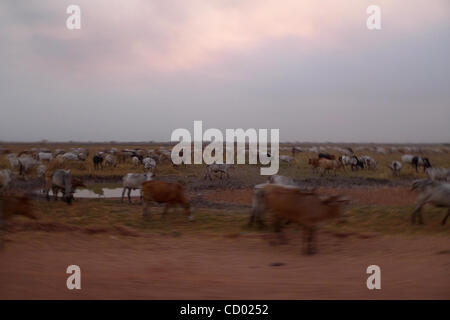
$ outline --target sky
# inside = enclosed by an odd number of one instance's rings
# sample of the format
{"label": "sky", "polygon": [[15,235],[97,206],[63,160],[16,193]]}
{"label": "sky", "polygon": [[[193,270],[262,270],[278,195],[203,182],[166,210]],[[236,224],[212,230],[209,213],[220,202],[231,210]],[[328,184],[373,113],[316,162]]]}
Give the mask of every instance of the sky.
{"label": "sky", "polygon": [[[237,128],[280,129],[280,141],[407,143],[450,143],[450,1],[446,0],[214,0],[26,0],[1,0],[0,8],[0,141],[169,141],[173,130],[183,127],[193,132],[193,120],[202,120],[204,128],[232,129]],[[81,7],[81,30],[70,30],[66,28],[67,8],[71,3]],[[368,30],[366,8],[374,4],[381,8],[381,30]]]}

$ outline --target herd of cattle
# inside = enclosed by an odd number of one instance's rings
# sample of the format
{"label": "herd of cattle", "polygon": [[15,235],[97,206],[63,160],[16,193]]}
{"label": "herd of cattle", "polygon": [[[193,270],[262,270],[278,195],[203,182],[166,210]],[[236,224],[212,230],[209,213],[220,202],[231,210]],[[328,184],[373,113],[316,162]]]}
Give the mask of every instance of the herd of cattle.
{"label": "herd of cattle", "polygon": [[[255,185],[249,226],[256,222],[262,227],[265,213],[271,212],[273,225],[283,242],[281,230],[285,223],[297,223],[304,228],[304,253],[310,254],[314,252],[313,240],[317,225],[323,221],[339,217],[341,205],[349,200],[339,196],[324,196],[314,190],[306,190],[297,185],[293,178],[275,175],[270,177],[266,183]],[[87,161],[89,157],[89,150],[84,148],[73,148],[69,152],[59,149],[53,151],[42,149],[29,150],[16,154],[8,153],[4,156],[9,160],[10,169],[0,170],[0,224],[13,214],[18,214],[33,218],[37,218],[30,209],[28,197],[8,194],[9,186],[15,177],[26,175],[35,168],[38,176],[45,179],[43,190],[48,200],[50,189],[56,199],[59,192],[63,194],[62,199],[71,204],[76,187],[87,187],[80,179],[73,177],[69,169],[48,169],[45,163],[51,168],[50,164],[55,161],[61,163],[65,161]],[[135,168],[143,167],[144,173],[127,173],[122,180],[123,185],[122,202],[127,191],[129,203],[131,190],[140,190],[144,218],[150,218],[149,207],[151,202],[164,203],[163,217],[171,206],[179,205],[183,207],[186,214],[192,221],[193,217],[183,184],[153,180],[157,163],[170,162],[170,151],[164,148],[146,150],[117,149],[113,148],[92,155],[92,162],[95,170],[100,170],[106,166],[113,167],[128,160]],[[413,183],[413,187],[419,194],[411,219],[414,225],[418,216],[418,223],[423,224],[421,209],[426,203],[448,208],[448,212],[441,224],[445,224],[450,212],[450,170],[445,168],[433,168],[429,158],[405,154],[401,158],[387,165],[395,175],[399,175],[404,164],[410,164],[417,172],[421,166],[428,175],[429,179],[418,180]],[[358,156],[351,151],[339,156],[324,152],[318,152],[318,158],[308,158],[308,163],[314,171],[320,170],[322,174],[333,171],[336,176],[336,170],[349,168],[353,170],[374,170],[378,168],[376,160],[368,155]],[[204,178],[212,180],[214,175],[229,178],[229,169],[233,166],[225,164],[214,164],[206,166]],[[290,163],[296,160],[295,154],[300,151],[292,147],[292,156],[282,155],[279,160]]]}

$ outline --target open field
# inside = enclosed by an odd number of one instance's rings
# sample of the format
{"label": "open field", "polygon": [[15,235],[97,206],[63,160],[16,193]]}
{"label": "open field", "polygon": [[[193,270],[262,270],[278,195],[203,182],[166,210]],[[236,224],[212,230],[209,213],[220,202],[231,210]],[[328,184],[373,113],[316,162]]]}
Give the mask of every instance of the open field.
{"label": "open field", "polygon": [[[152,206],[153,219],[143,220],[140,199],[134,196],[132,205],[117,198],[77,199],[69,206],[61,201],[48,201],[37,192],[44,182],[32,172],[24,179],[16,179],[11,186],[12,192],[26,192],[32,196],[32,207],[39,220],[15,217],[8,222],[5,247],[0,253],[0,298],[47,298],[228,299],[326,299],[357,298],[380,299],[450,299],[450,224],[440,225],[447,209],[427,206],[423,209],[425,225],[411,225],[411,214],[417,195],[409,189],[413,180],[427,177],[421,170],[418,174],[409,166],[404,167],[399,177],[394,177],[386,165],[401,158],[402,152],[382,154],[368,148],[357,153],[371,155],[378,163],[377,170],[338,171],[336,176],[313,173],[306,159],[316,157],[318,153],[306,152],[297,153],[295,163],[282,163],[278,174],[293,177],[302,187],[315,188],[318,193],[328,195],[343,194],[351,201],[344,207],[342,217],[322,226],[318,234],[318,254],[311,256],[301,255],[301,228],[295,225],[285,226],[288,244],[274,245],[275,236],[270,228],[259,230],[247,226],[252,200],[253,186],[266,180],[259,172],[259,166],[240,165],[230,170],[230,179],[203,180],[204,165],[174,167],[169,163],[158,164],[155,179],[167,181],[182,181],[192,205],[195,220],[189,221],[180,208],[172,209],[166,218],[162,218],[162,205]],[[129,172],[144,172],[142,168],[136,168],[129,162],[101,170],[94,170],[91,157],[98,151],[112,147],[108,145],[86,145],[90,152],[89,158],[83,162],[65,164],[75,176],[83,179],[90,190],[121,186],[121,176]],[[66,289],[66,267],[72,264],[80,265],[82,272],[82,290],[74,292]],[[366,287],[366,267],[372,264],[379,265],[382,271],[382,290],[369,291]],[[450,152],[420,152],[429,158],[434,167],[450,167]],[[2,146],[15,153],[35,147],[68,149],[72,146],[7,144]],[[148,145],[114,145],[117,149],[134,148],[156,148]],[[9,162],[0,154],[0,168],[9,168]],[[281,154],[290,154],[286,148]]]}

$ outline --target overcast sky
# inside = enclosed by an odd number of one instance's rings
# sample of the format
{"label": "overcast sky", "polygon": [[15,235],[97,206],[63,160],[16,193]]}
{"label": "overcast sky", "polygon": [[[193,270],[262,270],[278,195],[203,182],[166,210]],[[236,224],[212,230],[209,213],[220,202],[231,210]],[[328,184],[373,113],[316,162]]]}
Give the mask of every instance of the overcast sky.
{"label": "overcast sky", "polygon": [[[174,128],[186,128],[193,132],[193,120],[202,120],[204,128],[279,128],[281,141],[348,142],[450,142],[450,1],[446,0],[197,0],[39,0],[33,1],[1,0],[0,8],[0,141],[70,140],[95,141],[168,141]],[[371,31],[366,28],[366,8],[372,4],[380,5],[382,30]],[[71,3],[81,6],[81,30],[68,30],[66,9]]]}

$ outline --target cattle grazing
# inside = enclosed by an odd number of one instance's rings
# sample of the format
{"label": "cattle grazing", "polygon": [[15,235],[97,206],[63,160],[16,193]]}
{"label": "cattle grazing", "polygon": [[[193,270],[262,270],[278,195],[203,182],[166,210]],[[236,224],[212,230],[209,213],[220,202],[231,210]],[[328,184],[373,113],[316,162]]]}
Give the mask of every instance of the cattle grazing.
{"label": "cattle grazing", "polygon": [[322,174],[333,171],[334,173],[335,176],[336,174],[336,170],[339,168],[343,167],[343,165],[340,161],[336,160],[330,160],[326,158],[321,158],[319,159],[318,160],[318,167],[322,169]]}
{"label": "cattle grazing", "polygon": [[151,201],[162,203],[166,204],[164,209],[163,216],[165,216],[170,206],[178,204],[182,206],[186,215],[187,215],[191,221],[193,217],[190,211],[190,205],[188,200],[185,194],[183,187],[180,183],[173,183],[161,181],[153,180],[142,182],[143,206],[143,214],[144,218],[150,218],[151,216],[148,208]]}
{"label": "cattle grazing", "polygon": [[55,149],[54,154],[56,156],[61,155],[67,152],[63,149]]}
{"label": "cattle grazing", "polygon": [[6,157],[9,162],[11,169],[16,170],[14,169],[19,169],[19,161],[17,155],[18,154],[8,154]]}
{"label": "cattle grazing", "polygon": [[220,175],[220,179],[222,179],[224,175],[228,178],[230,177],[228,172],[229,170],[232,166],[231,164],[209,164],[211,165],[207,165],[206,168],[204,178],[205,179],[210,178],[208,179],[212,180],[212,173],[216,174],[219,173]]}
{"label": "cattle grazing", "polygon": [[398,176],[400,175],[400,172],[402,168],[402,166],[401,162],[397,161],[393,161],[390,166],[388,166],[392,171],[393,175]]}
{"label": "cattle grazing", "polygon": [[37,159],[41,161],[46,161],[48,162],[52,160],[53,159],[53,155],[51,153],[47,152],[39,152],[37,155]]}
{"label": "cattle grazing", "polygon": [[411,164],[412,162],[412,158],[413,160],[414,156],[409,154],[406,154],[402,156],[401,159],[402,162],[405,163]]}
{"label": "cattle grazing", "polygon": [[351,159],[351,169],[354,170],[360,169],[364,169],[364,162],[356,156],[352,156]]}
{"label": "cattle grazing", "polygon": [[140,164],[140,161],[138,157],[137,156],[133,156],[131,160],[133,165],[133,167],[137,168]]}
{"label": "cattle grazing", "polygon": [[281,241],[283,237],[281,233],[283,224],[287,222],[296,223],[303,227],[304,239],[304,246],[303,253],[307,254],[311,254],[315,251],[313,246],[314,234],[318,226],[321,222],[339,217],[340,213],[340,206],[343,201],[337,196],[329,197],[321,199],[315,192],[305,192],[295,187],[269,184],[255,186],[252,211],[249,223],[249,227],[257,220],[262,226],[262,217],[265,212],[272,212],[274,230],[279,233]]}
{"label": "cattle grazing", "polygon": [[130,197],[131,190],[134,190],[139,189],[141,193],[141,200],[142,198],[142,191],[141,187],[142,183],[146,181],[150,181],[152,177],[152,173],[146,173],[142,174],[136,173],[128,173],[122,178],[123,186],[123,190],[121,200],[123,203],[123,199],[126,191],[128,190],[128,199],[131,204],[131,195]]}
{"label": "cattle grazing", "polygon": [[338,158],[338,160],[342,163],[344,170],[346,166],[351,166],[354,161],[352,161],[352,157],[345,155],[343,155]]}
{"label": "cattle grazing", "polygon": [[79,161],[80,159],[78,155],[72,152],[68,152],[58,156],[58,157],[63,160],[70,161]]}
{"label": "cattle grazing", "polygon": [[154,172],[156,167],[156,161],[150,157],[147,157],[143,159],[142,162],[144,166],[144,170],[149,171],[150,171]]}
{"label": "cattle grazing", "polygon": [[364,166],[368,169],[375,169],[377,168],[377,164],[375,160],[371,157],[366,155],[365,156],[361,156],[359,159],[363,162]]}
{"label": "cattle grazing", "polygon": [[[76,191],[77,188],[86,188],[86,186],[82,180],[78,178],[74,177],[72,179],[71,189],[71,193],[70,195],[71,199],[73,199],[73,195]],[[63,187],[53,184],[50,182],[51,184],[49,189],[51,189],[54,196],[54,199],[57,200],[58,193],[61,191],[63,195],[63,199],[64,197],[65,199],[66,195],[65,187]],[[47,186],[44,190],[44,192],[47,192],[47,188]],[[49,200],[48,192],[47,195],[47,199]],[[47,181],[46,184],[48,183]]]}
{"label": "cattle grazing", "polygon": [[333,155],[326,153],[319,153],[318,156],[319,159],[323,158],[331,160],[335,160],[336,159],[335,155]]}
{"label": "cattle grazing", "polygon": [[445,225],[446,221],[450,214],[450,183],[441,182],[428,180],[417,180],[413,182],[412,189],[418,191],[418,197],[411,216],[412,224],[415,224],[417,215],[419,217],[418,222],[420,224],[424,224],[422,215],[421,210],[424,205],[428,203],[433,205],[437,207],[441,207],[448,208],[448,211],[442,222],[442,225]]}
{"label": "cattle grazing", "polygon": [[59,169],[54,171],[52,175],[47,175],[46,180],[46,184],[44,190],[46,194],[47,199],[50,201],[49,192],[51,188],[56,201],[58,191],[61,190],[63,191],[63,199],[68,203],[66,204],[71,204],[73,196],[74,191],[72,187],[73,179],[70,170]]}
{"label": "cattle grazing", "polygon": [[5,192],[8,191],[10,184],[12,180],[12,173],[10,170],[6,169],[2,170],[0,170],[0,194]]}
{"label": "cattle grazing", "polygon": [[116,167],[117,164],[114,156],[109,154],[108,153],[105,157],[105,166],[112,167]]}
{"label": "cattle grazing", "polygon": [[312,166],[313,172],[315,172],[319,166],[319,159],[315,158],[309,158],[308,160],[308,164]]}
{"label": "cattle grazing", "polygon": [[37,177],[39,178],[41,178],[45,177],[45,176],[47,169],[45,165],[42,164],[40,165],[36,168]]}
{"label": "cattle grazing", "polygon": [[424,158],[418,156],[414,156],[411,162],[412,166],[414,166],[417,173],[418,171],[418,167],[423,167],[423,168],[424,173],[426,169],[432,167],[430,162],[428,158],[424,157]]}
{"label": "cattle grazing", "polygon": [[42,164],[40,162],[36,160],[31,157],[28,156],[18,157],[19,169],[19,175],[24,176],[27,174],[34,168],[40,164]]}
{"label": "cattle grazing", "polygon": [[94,154],[93,160],[94,170],[102,169],[103,165],[103,157],[101,155],[97,154],[95,156]]}

